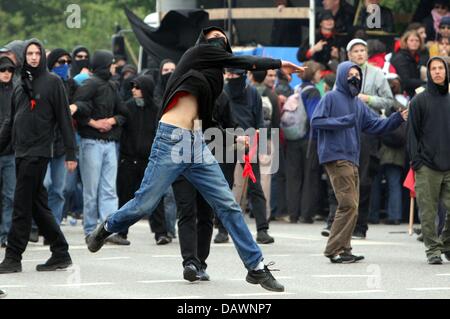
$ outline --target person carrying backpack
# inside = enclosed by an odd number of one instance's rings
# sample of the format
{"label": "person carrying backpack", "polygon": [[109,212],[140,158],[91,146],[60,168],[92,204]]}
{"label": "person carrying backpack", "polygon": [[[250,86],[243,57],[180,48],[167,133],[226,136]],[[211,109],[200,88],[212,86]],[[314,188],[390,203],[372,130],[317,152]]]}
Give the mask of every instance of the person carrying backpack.
{"label": "person carrying backpack", "polygon": [[302,223],[313,223],[313,217],[320,212],[320,167],[317,154],[314,150],[316,147],[317,131],[310,129],[309,123],[315,109],[321,98],[319,90],[315,87],[320,71],[320,64],[313,61],[309,61],[304,64],[306,69],[302,76],[302,83],[299,89],[293,95],[289,97],[282,110],[280,126],[283,130],[286,141],[286,168],[287,190],[287,205],[291,223],[295,223],[299,221]]}

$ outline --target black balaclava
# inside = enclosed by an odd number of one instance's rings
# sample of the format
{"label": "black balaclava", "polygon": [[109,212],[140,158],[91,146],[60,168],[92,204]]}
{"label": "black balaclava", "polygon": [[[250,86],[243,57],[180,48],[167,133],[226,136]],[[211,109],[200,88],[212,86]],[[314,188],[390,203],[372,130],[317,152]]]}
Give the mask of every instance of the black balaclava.
{"label": "black balaclava", "polygon": [[[71,67],[70,74],[72,78],[79,74],[83,68],[88,68],[89,70],[90,65],[89,56],[90,58],[90,53],[88,49],[86,47],[82,46],[76,46],[72,52],[72,62]],[[76,60],[75,57],[79,52],[84,52],[88,54],[88,59],[82,60]]]}
{"label": "black balaclava", "polygon": [[96,76],[106,81],[108,81],[112,76],[111,71],[110,73],[110,68],[114,60],[113,54],[109,51],[103,50],[99,50],[94,53],[91,63],[93,72]]}
{"label": "black balaclava", "polygon": [[[227,82],[229,89],[230,97],[234,100],[240,100],[244,99],[246,95],[245,96],[246,82],[247,78],[244,70],[235,70],[230,73],[239,75],[239,77],[235,78],[231,78],[227,80]],[[228,70],[229,72],[232,70]]]}
{"label": "black balaclava", "polygon": [[361,79],[358,79],[355,75],[347,80],[349,87],[350,92],[353,97],[358,96],[361,90],[361,86],[362,84]]}

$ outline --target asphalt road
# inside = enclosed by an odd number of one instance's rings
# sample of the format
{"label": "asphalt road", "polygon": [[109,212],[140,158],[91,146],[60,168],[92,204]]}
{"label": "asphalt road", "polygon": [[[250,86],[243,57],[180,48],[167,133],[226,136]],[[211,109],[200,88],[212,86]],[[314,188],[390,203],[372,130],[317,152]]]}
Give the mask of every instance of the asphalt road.
{"label": "asphalt road", "polygon": [[[427,265],[423,245],[416,240],[416,235],[408,236],[407,225],[393,226],[379,225],[371,226],[366,240],[353,241],[354,252],[366,256],[365,260],[355,264],[342,265],[332,264],[322,254],[327,240],[319,234],[324,224],[320,223],[309,225],[272,222],[270,232],[275,238],[275,244],[262,246],[266,262],[275,261],[275,267],[281,270],[273,274],[287,287],[284,293],[269,292],[258,286],[247,284],[244,279],[246,272],[232,244],[212,244],[208,270],[212,281],[191,283],[183,281],[178,239],[166,246],[157,246],[145,222],[140,222],[131,228],[130,234],[131,246],[106,246],[96,254],[90,253],[85,246],[81,226],[64,226],[63,230],[67,237],[74,265],[66,271],[39,273],[35,271],[36,264],[46,261],[50,254],[48,248],[39,243],[29,245],[23,257],[23,273],[0,275],[0,289],[6,290],[9,298],[83,298],[107,299],[112,298],[164,298],[181,299],[224,298],[229,299],[318,298],[419,298],[450,298],[450,262],[445,261],[443,265]],[[254,220],[248,220],[251,230],[255,233]],[[1,249],[0,258],[4,257],[4,249]]]}

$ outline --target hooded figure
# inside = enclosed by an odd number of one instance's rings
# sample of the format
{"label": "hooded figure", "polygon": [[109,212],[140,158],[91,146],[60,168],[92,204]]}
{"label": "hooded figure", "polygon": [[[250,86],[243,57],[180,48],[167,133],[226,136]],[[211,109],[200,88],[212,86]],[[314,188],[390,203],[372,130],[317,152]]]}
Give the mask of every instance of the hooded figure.
{"label": "hooded figure", "polygon": [[[13,77],[9,83],[0,82],[0,140],[5,140],[5,143],[1,142],[4,146],[0,151],[0,156],[9,155],[13,153],[12,146],[11,136],[12,136],[11,132],[12,128],[11,117],[12,108],[11,110],[11,103],[14,85],[13,84]],[[8,58],[10,57],[0,55],[0,69],[9,68],[15,71],[16,66],[12,59]]]}
{"label": "hooded figure", "polygon": [[[68,169],[72,170],[76,169],[75,154],[75,137],[72,125],[67,96],[61,79],[47,70],[45,51],[40,41],[36,39],[31,39],[25,43],[24,49],[21,55],[24,62],[22,73],[23,84],[15,87],[12,99],[13,112],[11,118],[13,125],[12,135],[16,161],[16,180],[17,184],[14,196],[14,204],[13,221],[8,237],[4,261],[0,265],[0,273],[20,272],[22,268],[20,261],[27,245],[33,217],[44,236],[49,242],[52,256],[47,262],[36,267],[37,271],[47,271],[66,268],[72,264],[68,249],[68,245],[48,206],[47,194],[43,182],[49,161],[54,155],[53,143],[55,136],[55,126],[59,125],[64,143],[66,155],[65,159]],[[39,62],[37,66],[31,66],[26,59],[36,61],[39,55]],[[0,149],[4,147],[3,139],[0,144]]]}
{"label": "hooded figure", "polygon": [[[398,112],[384,121],[358,98],[363,79],[361,69],[354,63],[347,61],[338,65],[335,89],[329,92],[322,98],[313,114],[311,121],[312,128],[318,129],[318,150],[320,163],[323,164],[338,160],[347,160],[353,163],[354,165],[359,166],[360,143],[360,134],[362,131],[370,134],[381,134],[396,128],[404,121]],[[355,68],[360,74],[359,80],[356,77],[348,78],[348,74],[351,68]]]}
{"label": "hooded figure", "polygon": [[163,96],[167,86],[167,84],[173,72],[165,73],[167,74],[162,74],[162,70],[164,65],[167,63],[172,63],[176,65],[176,64],[173,60],[169,59],[165,59],[160,63],[159,72],[159,73],[155,76],[157,80],[156,81],[156,85],[154,95],[155,102],[158,107],[161,107]]}
{"label": "hooded figure", "polygon": [[16,84],[20,82],[21,76],[21,69],[23,65],[24,61],[23,53],[25,44],[25,41],[19,40],[14,40],[6,45],[5,48],[9,49],[14,54],[15,58],[16,70],[14,76],[14,84]]}
{"label": "hooded figure", "polygon": [[[413,169],[417,171],[424,165],[434,170],[441,171],[450,171],[450,144],[447,137],[450,136],[450,106],[449,83],[449,72],[447,63],[441,57],[435,57],[430,59],[427,65],[427,76],[428,80],[426,90],[413,98],[410,105],[410,117],[408,125],[408,150]],[[445,67],[445,80],[444,85],[439,85],[433,82],[430,72],[430,66],[433,61],[442,61]]]}
{"label": "hooded figure", "polygon": [[175,71],[170,78],[165,91],[159,118],[166,112],[168,107],[177,93],[186,92],[198,98],[198,111],[200,120],[202,120],[202,129],[204,130],[212,126],[212,114],[215,101],[222,92],[224,83],[223,76],[223,70],[225,67],[246,69],[251,70],[257,70],[276,69],[281,67],[281,61],[273,59],[250,56],[234,56],[228,40],[221,38],[217,38],[207,39],[205,35],[214,30],[219,31],[225,35],[225,33],[221,28],[215,27],[204,28],[200,35],[195,46],[187,50],[179,62]]}
{"label": "hooded figure", "polygon": [[[72,63],[70,73],[70,75],[72,78],[79,74],[83,68],[88,68],[89,70],[90,65],[89,61],[90,53],[88,49],[86,47],[82,46],[76,46],[72,52]],[[79,60],[76,59],[76,55],[81,52],[83,52],[87,53],[88,57],[87,59]]]}
{"label": "hooded figure", "polygon": [[363,79],[361,70],[357,65],[350,62],[344,62],[337,67],[337,76],[335,89],[329,92],[322,98],[314,112],[311,121],[312,128],[318,130],[317,142],[318,146],[319,162],[324,165],[331,182],[338,204],[334,220],[324,254],[333,263],[352,263],[360,260],[365,257],[351,254],[351,239],[358,217],[359,195],[359,176],[358,172],[360,148],[360,140],[361,132],[372,134],[381,134],[395,129],[401,125],[403,118],[398,112],[386,119],[381,118],[358,98]]}
{"label": "hooded figure", "polygon": [[[450,163],[450,145],[448,138],[450,131],[450,106],[449,83],[449,71],[447,63],[440,57],[431,58],[427,65],[428,80],[427,89],[413,98],[410,104],[410,120],[408,124],[408,149],[412,167],[415,174],[415,190],[418,207],[420,211],[423,239],[426,249],[428,264],[442,264],[441,254],[445,254],[446,260],[450,260]],[[438,207],[447,211],[445,225],[442,232],[438,237],[435,223]]]}
{"label": "hooded figure", "polygon": [[47,59],[47,65],[49,70],[54,73],[58,75],[63,81],[67,81],[69,77],[69,64],[63,64],[57,67],[55,67],[55,65],[61,57],[65,56],[69,56],[70,58],[70,53],[65,50],[61,48],[57,48],[53,50],[52,50],[48,56]]}

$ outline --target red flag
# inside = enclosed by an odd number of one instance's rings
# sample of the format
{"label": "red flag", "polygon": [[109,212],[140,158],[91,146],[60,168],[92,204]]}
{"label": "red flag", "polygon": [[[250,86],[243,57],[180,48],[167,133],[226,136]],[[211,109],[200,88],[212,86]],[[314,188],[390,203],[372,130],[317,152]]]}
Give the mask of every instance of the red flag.
{"label": "red flag", "polygon": [[410,190],[410,197],[414,198],[416,197],[415,186],[415,176],[414,172],[412,168],[410,168],[410,169],[405,180],[403,184],[404,187]]}
{"label": "red flag", "polygon": [[256,183],[256,178],[253,171],[250,163],[254,156],[257,155],[258,134],[258,132],[256,132],[256,133],[253,145],[252,145],[248,154],[244,155],[244,167],[242,175],[244,178],[248,177],[253,181],[251,182]]}

